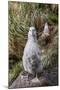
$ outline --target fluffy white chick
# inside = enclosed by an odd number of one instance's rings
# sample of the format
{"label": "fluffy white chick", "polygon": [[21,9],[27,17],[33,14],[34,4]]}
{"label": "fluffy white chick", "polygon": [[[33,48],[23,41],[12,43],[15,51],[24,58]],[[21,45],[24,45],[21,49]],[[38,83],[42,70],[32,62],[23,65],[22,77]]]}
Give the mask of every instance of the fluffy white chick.
{"label": "fluffy white chick", "polygon": [[28,35],[28,39],[26,45],[24,49],[23,58],[23,64],[24,70],[31,74],[36,74],[41,72],[43,67],[42,66],[41,59],[40,55],[41,56],[40,50],[37,42],[37,38],[36,31],[35,27],[30,27],[29,30]]}
{"label": "fluffy white chick", "polygon": [[41,38],[45,40],[46,37],[47,39],[50,35],[49,28],[48,27],[48,23],[46,22],[44,26],[44,28],[43,32],[41,36]]}
{"label": "fluffy white chick", "polygon": [[44,28],[43,33],[49,35],[49,31],[48,24],[46,21]]}

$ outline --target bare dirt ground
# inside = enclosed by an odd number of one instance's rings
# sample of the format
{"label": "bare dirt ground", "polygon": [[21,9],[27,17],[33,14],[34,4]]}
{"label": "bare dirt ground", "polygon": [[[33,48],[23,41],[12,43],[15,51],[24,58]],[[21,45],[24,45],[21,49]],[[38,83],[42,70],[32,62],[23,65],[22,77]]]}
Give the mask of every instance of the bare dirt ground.
{"label": "bare dirt ground", "polygon": [[[44,74],[43,72],[39,78],[39,81],[41,82],[37,82],[33,83],[32,80],[32,78],[29,79],[27,75],[25,77],[20,73],[18,77],[16,79],[12,84],[13,85],[9,86],[10,89],[15,88],[24,88],[31,87],[35,87],[48,86],[53,86],[58,85],[58,72],[56,72],[56,68],[55,68],[51,71],[53,72],[48,72],[44,71]],[[24,78],[23,79],[23,77],[24,77]]]}

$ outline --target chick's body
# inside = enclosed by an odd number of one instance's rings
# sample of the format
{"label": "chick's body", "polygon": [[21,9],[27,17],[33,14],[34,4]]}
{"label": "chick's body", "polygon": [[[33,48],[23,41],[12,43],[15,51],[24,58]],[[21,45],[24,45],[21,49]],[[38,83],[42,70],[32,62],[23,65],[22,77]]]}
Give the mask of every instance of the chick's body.
{"label": "chick's body", "polygon": [[27,71],[29,73],[33,74],[38,73],[42,71],[42,67],[40,54],[40,50],[38,44],[37,44],[36,31],[34,27],[31,27],[28,34],[28,38],[24,51],[23,60],[23,64],[25,71]]}

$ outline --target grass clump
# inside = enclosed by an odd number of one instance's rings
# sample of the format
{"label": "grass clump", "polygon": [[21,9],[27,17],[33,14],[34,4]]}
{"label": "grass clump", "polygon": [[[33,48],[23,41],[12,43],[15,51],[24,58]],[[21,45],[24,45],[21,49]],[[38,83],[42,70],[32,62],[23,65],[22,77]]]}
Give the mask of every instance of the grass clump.
{"label": "grass clump", "polygon": [[14,66],[13,64],[13,68],[9,70],[9,85],[13,84],[12,83],[17,77],[22,70],[23,68],[22,69],[22,64],[23,63],[20,62],[16,63]]}

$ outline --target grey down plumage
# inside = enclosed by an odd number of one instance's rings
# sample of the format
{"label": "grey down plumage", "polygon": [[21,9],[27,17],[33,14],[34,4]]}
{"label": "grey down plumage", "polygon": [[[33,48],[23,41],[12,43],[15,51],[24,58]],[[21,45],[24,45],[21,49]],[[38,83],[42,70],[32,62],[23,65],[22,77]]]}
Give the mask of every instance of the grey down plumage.
{"label": "grey down plumage", "polygon": [[26,45],[24,49],[23,58],[23,64],[24,70],[28,72],[29,73],[33,74],[36,73],[40,73],[41,72],[43,67],[42,66],[41,59],[41,55],[39,47],[37,42],[37,38],[36,31],[35,27],[30,27],[29,30],[28,35],[28,39]]}

